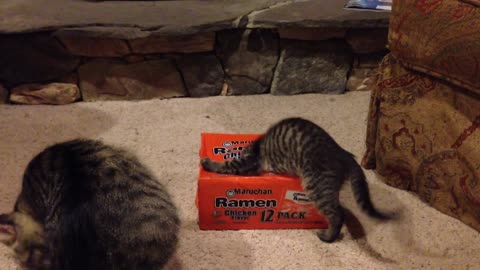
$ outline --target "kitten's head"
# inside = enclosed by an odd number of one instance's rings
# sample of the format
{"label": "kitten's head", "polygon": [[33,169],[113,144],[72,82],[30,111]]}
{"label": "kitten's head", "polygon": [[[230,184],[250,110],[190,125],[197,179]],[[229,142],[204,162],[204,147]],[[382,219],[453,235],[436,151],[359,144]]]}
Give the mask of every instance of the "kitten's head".
{"label": "kitten's head", "polygon": [[24,269],[47,269],[50,264],[47,251],[44,240],[44,235],[43,226],[36,221],[29,215],[15,211],[10,214],[0,214],[0,242],[10,247],[15,253],[18,260]]}

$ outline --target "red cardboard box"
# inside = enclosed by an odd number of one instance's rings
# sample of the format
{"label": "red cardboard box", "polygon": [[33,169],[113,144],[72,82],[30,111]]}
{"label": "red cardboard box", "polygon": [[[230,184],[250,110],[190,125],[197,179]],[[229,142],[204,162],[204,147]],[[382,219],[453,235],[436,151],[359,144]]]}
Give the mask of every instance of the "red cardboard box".
{"label": "red cardboard box", "polygon": [[[199,212],[199,227],[203,230],[229,230],[252,229],[303,229],[328,228],[328,223],[308,199],[301,185],[301,181],[297,178],[266,173],[259,176],[245,176],[225,175],[207,172],[200,165],[200,171],[197,194],[197,205]],[[207,157],[216,161],[224,161],[240,157],[242,150],[262,135],[244,134],[221,134],[203,133],[200,157]]]}

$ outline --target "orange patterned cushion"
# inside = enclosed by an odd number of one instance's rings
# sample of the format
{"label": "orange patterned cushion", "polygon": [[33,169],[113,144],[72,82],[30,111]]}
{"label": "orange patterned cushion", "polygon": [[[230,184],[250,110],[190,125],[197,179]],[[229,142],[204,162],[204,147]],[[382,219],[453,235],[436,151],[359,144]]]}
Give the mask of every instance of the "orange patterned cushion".
{"label": "orange patterned cushion", "polygon": [[387,56],[380,66],[375,87],[372,94],[367,131],[367,151],[362,162],[363,166],[370,169],[376,169],[377,173],[384,176],[383,180],[390,185],[415,192],[424,200],[437,209],[461,220],[480,232],[480,150],[480,95],[465,91],[443,81],[403,67],[392,56]]}
{"label": "orange patterned cushion", "polygon": [[455,0],[410,0],[408,1],[393,1],[392,15],[390,20],[389,47],[393,55],[408,67],[446,80],[480,94],[480,5],[480,0],[464,0],[464,2]]}
{"label": "orange patterned cushion", "polygon": [[480,6],[480,0],[461,0],[464,2],[472,4],[478,6]]}

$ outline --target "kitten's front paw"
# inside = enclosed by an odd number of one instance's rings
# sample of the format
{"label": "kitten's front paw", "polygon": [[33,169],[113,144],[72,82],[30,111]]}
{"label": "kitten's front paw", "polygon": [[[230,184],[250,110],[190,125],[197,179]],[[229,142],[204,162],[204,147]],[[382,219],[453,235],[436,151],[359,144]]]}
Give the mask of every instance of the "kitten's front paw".
{"label": "kitten's front paw", "polygon": [[208,158],[204,158],[202,159],[201,160],[201,164],[204,169],[204,170],[209,171],[211,171],[211,160]]}
{"label": "kitten's front paw", "polygon": [[26,251],[26,255],[25,260],[21,263],[28,269],[39,269],[37,270],[51,269],[51,263],[50,259],[48,255],[48,251],[43,247],[30,247],[30,249]]}

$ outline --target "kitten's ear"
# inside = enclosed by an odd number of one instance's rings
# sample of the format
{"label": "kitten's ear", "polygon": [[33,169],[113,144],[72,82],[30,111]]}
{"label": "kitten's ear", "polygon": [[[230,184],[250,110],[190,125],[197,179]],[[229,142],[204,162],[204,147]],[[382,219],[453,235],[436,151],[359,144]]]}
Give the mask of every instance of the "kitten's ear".
{"label": "kitten's ear", "polygon": [[11,214],[0,214],[0,242],[6,244],[6,245],[10,245],[14,243],[16,239],[16,232],[14,223]]}

